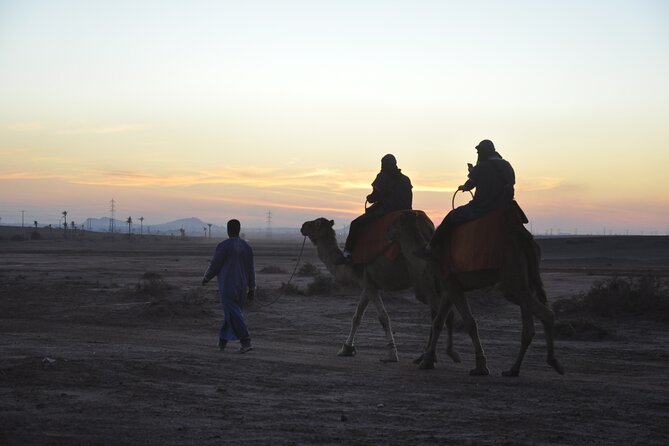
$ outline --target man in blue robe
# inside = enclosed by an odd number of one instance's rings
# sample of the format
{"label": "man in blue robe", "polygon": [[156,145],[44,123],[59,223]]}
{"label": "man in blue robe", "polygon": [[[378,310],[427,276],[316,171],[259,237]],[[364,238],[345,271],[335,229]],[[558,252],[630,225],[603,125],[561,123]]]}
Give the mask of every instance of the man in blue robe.
{"label": "man in blue robe", "polygon": [[242,308],[245,296],[252,299],[256,285],[253,252],[249,244],[239,237],[241,226],[239,220],[233,219],[227,222],[228,239],[218,244],[210,264],[202,280],[202,285],[204,285],[217,275],[218,280],[219,292],[225,319],[220,331],[218,345],[221,350],[225,349],[228,341],[235,340],[240,340],[241,346],[238,353],[245,353],[252,350],[251,340],[247,326],[245,322]]}

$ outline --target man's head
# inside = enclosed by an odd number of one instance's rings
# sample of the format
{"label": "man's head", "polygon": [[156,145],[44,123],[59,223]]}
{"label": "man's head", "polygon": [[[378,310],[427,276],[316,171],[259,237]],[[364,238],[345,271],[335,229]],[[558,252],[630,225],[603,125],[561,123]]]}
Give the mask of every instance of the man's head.
{"label": "man's head", "polygon": [[387,154],[382,158],[381,163],[381,170],[392,170],[397,169],[397,161],[395,157],[391,154]]}
{"label": "man's head", "polygon": [[240,233],[241,225],[238,219],[232,219],[227,222],[227,232],[229,237],[238,237]]}
{"label": "man's head", "polygon": [[495,147],[492,141],[485,139],[480,142],[476,147],[478,153],[478,157],[481,161],[489,158],[496,152]]}

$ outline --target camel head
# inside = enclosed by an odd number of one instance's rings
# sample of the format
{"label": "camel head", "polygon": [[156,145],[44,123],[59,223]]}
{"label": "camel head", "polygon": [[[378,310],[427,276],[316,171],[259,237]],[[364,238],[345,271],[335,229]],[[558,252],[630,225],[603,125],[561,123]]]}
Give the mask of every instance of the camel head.
{"label": "camel head", "polygon": [[334,221],[322,217],[311,221],[304,222],[300,230],[302,235],[308,237],[315,244],[319,239],[330,238],[335,238],[335,233],[333,229]]}

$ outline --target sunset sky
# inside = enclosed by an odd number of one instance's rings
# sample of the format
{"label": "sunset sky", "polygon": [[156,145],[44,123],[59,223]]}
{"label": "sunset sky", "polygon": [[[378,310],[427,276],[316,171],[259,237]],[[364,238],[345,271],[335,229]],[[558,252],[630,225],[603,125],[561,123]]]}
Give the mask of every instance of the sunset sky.
{"label": "sunset sky", "polygon": [[425,210],[436,223],[450,210],[453,191],[466,180],[466,162],[475,162],[475,145],[482,139],[491,139],[517,172],[516,198],[529,216],[533,232],[624,233],[669,234],[669,2],[665,1],[345,1],[62,1],[0,0],[0,224],[20,223],[23,209],[26,222],[55,223],[64,209],[74,221],[109,215],[110,199],[115,198],[117,219],[145,217],[145,225],[194,216],[219,225],[236,216],[245,226],[265,227],[268,210],[274,226],[299,226],[303,221],[325,215],[341,227],[362,212],[382,155],[392,152],[414,185],[414,208]]}

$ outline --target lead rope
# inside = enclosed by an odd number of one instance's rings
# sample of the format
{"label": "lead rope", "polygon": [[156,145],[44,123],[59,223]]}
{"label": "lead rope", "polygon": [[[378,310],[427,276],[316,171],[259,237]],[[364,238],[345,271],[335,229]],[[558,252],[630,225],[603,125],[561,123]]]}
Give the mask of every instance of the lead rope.
{"label": "lead rope", "polygon": [[[287,283],[282,287],[284,290],[288,288],[288,286],[291,282],[296,272],[300,262],[303,252],[307,237],[308,236],[304,236],[304,237],[295,267]],[[257,307],[262,308],[272,305],[279,300],[278,299],[284,295],[283,290],[274,300],[269,303],[263,305],[258,302]]]}
{"label": "lead rope", "polygon": [[[454,193],[452,199],[452,209],[455,209],[455,198],[457,194],[460,190],[461,189],[457,189]],[[473,194],[470,189],[470,191],[466,191],[469,192],[473,200],[474,195]],[[461,192],[465,192],[464,190]]]}

